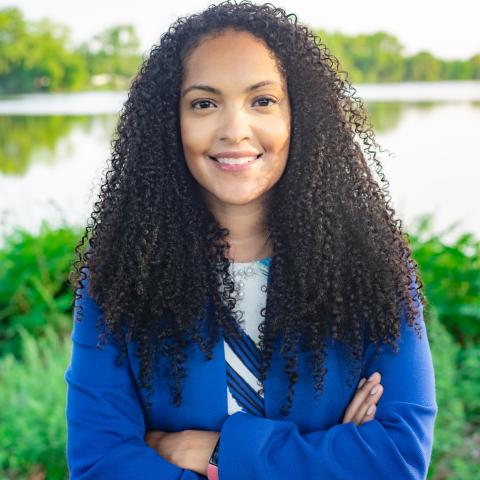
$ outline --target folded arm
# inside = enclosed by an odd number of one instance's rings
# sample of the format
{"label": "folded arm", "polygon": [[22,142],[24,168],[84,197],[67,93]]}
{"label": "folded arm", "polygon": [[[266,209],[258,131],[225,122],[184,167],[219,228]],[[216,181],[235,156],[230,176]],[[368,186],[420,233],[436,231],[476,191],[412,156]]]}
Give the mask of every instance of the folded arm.
{"label": "folded arm", "polygon": [[82,298],[76,301],[75,312],[79,306],[84,307],[81,323],[74,318],[72,337],[72,351],[70,363],[65,372],[65,379],[67,383],[67,405],[66,410],[67,432],[67,460],[71,480],[110,479],[120,480],[136,478],[156,480],[200,480],[206,478],[195,472],[181,468],[169,462],[161,456],[144,441],[145,429],[144,416],[127,359],[120,365],[114,364],[119,350],[113,343],[106,343],[102,350],[96,347],[98,334],[96,324],[101,311],[87,291],[88,279],[83,281]]}
{"label": "folded arm", "polygon": [[336,480],[383,478],[422,479],[426,477],[432,449],[434,422],[437,411],[433,365],[422,312],[421,305],[418,320],[422,327],[422,335],[420,340],[413,327],[407,326],[406,317],[402,317],[401,336],[398,342],[400,350],[396,355],[389,346],[384,345],[377,357],[373,345],[368,346],[365,357],[366,365],[363,376],[367,377],[375,371],[381,372],[384,392],[378,404],[375,419],[358,426],[352,422],[334,426],[330,429],[301,434],[294,422],[257,417],[244,412],[237,412],[226,419],[221,430],[219,456],[219,477],[223,480],[239,480],[247,478],[274,478],[278,480],[314,478]]}

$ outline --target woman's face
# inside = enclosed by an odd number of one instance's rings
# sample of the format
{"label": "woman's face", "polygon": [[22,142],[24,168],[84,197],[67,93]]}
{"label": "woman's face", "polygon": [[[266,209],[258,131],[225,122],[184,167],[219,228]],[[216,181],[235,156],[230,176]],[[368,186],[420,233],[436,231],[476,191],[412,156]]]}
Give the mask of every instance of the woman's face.
{"label": "woman's face", "polygon": [[280,178],[286,166],[289,146],[291,118],[287,88],[271,54],[262,41],[248,33],[229,30],[218,36],[204,39],[191,53],[186,62],[179,109],[183,150],[188,168],[200,186],[208,205],[243,205],[266,200],[267,193]]}

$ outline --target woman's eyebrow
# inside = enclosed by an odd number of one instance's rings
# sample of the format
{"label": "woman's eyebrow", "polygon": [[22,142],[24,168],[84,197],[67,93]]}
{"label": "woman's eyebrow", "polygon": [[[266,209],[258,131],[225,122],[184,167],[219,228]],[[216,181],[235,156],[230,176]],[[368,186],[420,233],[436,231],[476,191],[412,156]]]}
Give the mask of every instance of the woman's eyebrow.
{"label": "woman's eyebrow", "polygon": [[[208,85],[200,84],[195,84],[185,88],[181,96],[183,97],[190,91],[196,89],[206,91],[210,93],[216,94],[220,94],[222,93],[220,89],[215,88]],[[281,85],[276,81],[266,80],[254,84],[246,88],[244,92],[247,93],[264,86],[271,85]]]}

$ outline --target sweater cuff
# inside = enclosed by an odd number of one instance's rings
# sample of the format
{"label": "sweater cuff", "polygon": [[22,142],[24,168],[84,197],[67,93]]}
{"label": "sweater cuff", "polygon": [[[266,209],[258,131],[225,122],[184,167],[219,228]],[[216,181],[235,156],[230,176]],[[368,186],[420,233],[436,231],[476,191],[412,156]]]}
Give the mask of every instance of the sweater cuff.
{"label": "sweater cuff", "polygon": [[[239,411],[229,415],[222,425],[221,432],[222,441],[219,447],[219,478],[262,478],[262,473],[265,473],[264,467],[259,466],[257,463],[262,461],[262,450],[275,428],[275,425],[283,421],[257,417],[248,413]],[[252,469],[254,472],[257,467],[260,469],[256,472],[260,475],[252,476]],[[244,459],[255,459],[247,464]]]}

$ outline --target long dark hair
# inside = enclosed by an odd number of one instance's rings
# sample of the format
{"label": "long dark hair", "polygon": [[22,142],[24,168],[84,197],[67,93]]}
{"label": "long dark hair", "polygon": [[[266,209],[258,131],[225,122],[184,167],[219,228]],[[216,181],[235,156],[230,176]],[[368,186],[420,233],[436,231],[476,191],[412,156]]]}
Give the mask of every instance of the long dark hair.
{"label": "long dark hair", "polygon": [[178,19],[151,50],[132,83],[117,124],[108,171],[84,233],[75,250],[77,256],[71,278],[77,300],[88,273],[89,292],[101,308],[104,326],[119,342],[122,358],[129,340],[137,340],[140,369],[138,385],[151,390],[156,354],[167,355],[174,404],[180,406],[187,344],[194,341],[209,360],[221,334],[236,336],[236,330],[226,318],[235,313],[234,284],[228,272],[229,263],[225,254],[228,230],[220,225],[202,201],[198,186],[185,164],[179,126],[179,97],[185,59],[202,38],[228,28],[249,32],[262,40],[274,53],[287,83],[292,115],[291,142],[286,170],[273,189],[267,215],[268,228],[273,250],[266,304],[259,329],[262,358],[259,381],[265,380],[276,341],[280,339],[285,372],[289,381],[289,395],[281,413],[288,415],[298,377],[296,370],[298,350],[310,352],[316,391],[323,391],[325,339],[329,336],[347,346],[353,361],[349,383],[361,360],[365,340],[397,348],[402,307],[411,327],[420,307],[408,289],[416,282],[415,292],[425,305],[421,281],[401,224],[391,206],[387,183],[378,156],[383,151],[377,144],[361,100],[357,98],[345,72],[340,71],[338,61],[321,41],[293,15],[270,4],[233,3],[229,1],[210,6],[201,13]]}

